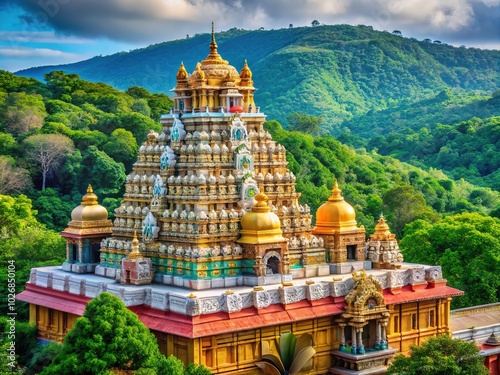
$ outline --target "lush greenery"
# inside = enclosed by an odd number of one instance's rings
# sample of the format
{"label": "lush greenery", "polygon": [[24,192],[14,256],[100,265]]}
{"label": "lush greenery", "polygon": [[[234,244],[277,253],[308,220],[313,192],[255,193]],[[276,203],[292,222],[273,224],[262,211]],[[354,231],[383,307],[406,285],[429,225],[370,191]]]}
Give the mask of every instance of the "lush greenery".
{"label": "lush greenery", "polygon": [[339,136],[339,139],[348,144],[373,150],[383,155],[389,155],[417,166],[441,169],[455,179],[463,178],[478,185],[500,190],[500,157],[498,153],[500,146],[500,89],[491,96],[478,96],[472,93],[461,95],[443,92],[434,98],[409,105],[403,105],[383,111],[374,111],[344,124],[348,130]]}
{"label": "lush greenery", "polygon": [[45,83],[17,76],[0,70],[0,194],[25,194],[33,200],[33,207],[39,211],[38,219],[52,229],[61,230],[66,226],[71,211],[79,202],[88,184],[93,184],[100,200],[112,213],[122,195],[126,172],[131,170],[139,144],[145,140],[150,129],[160,130],[159,116],[169,111],[172,102],[165,94],[152,94],[140,87],[131,87],[124,93],[104,84],[84,81],[74,74],[67,74],[57,71],[46,74]]}
{"label": "lush greenery", "polygon": [[[47,228],[36,220],[36,212],[32,208],[30,199],[23,195],[15,197],[0,195],[0,259],[2,267],[6,270],[9,261],[14,260],[16,280],[16,294],[24,290],[24,286],[29,277],[31,268],[46,265],[59,265],[65,260],[65,241],[59,234]],[[28,319],[28,306],[17,300],[16,309],[18,319]],[[0,294],[7,296],[7,272],[0,272]],[[1,316],[6,316],[7,311],[7,298],[2,298],[0,305]]]}
{"label": "lush greenery", "polygon": [[276,140],[286,147],[288,166],[296,176],[297,191],[302,192],[301,202],[310,204],[312,213],[329,198],[334,180],[338,180],[345,199],[356,209],[358,223],[363,224],[370,234],[382,211],[394,232],[401,238],[406,224],[418,219],[424,219],[434,223],[444,215],[470,211],[488,213],[495,209],[499,202],[499,193],[490,189],[476,187],[463,180],[453,181],[438,170],[425,171],[390,157],[384,157],[374,152],[368,153],[362,149],[354,150],[342,144],[330,135],[315,137],[297,132],[285,131],[277,121],[269,121],[266,126]]}
{"label": "lush greenery", "polygon": [[[458,92],[470,92],[477,89],[489,94],[500,87],[500,52],[461,47],[457,48],[441,43],[435,43],[402,37],[400,33],[378,32],[367,26],[328,25],[315,27],[286,28],[278,30],[244,30],[232,29],[216,35],[220,54],[239,70],[243,64],[243,59],[247,59],[254,74],[253,78],[259,89],[256,93],[256,101],[270,118],[278,120],[285,125],[287,117],[298,110],[324,119],[322,127],[338,132],[345,127],[342,122],[365,114],[370,111],[378,111],[432,97],[444,90],[449,89]],[[197,63],[205,58],[209,51],[210,34],[203,34],[181,40],[171,41],[128,52],[119,53],[109,56],[101,56],[59,68],[92,81],[102,81],[124,90],[135,85],[144,87],[150,91],[167,93],[175,84],[175,75],[181,60],[191,72]],[[38,67],[23,71],[19,74],[42,79],[44,73],[49,73],[55,67]]]}
{"label": "lush greenery", "polygon": [[478,355],[478,349],[474,343],[450,338],[446,335],[431,338],[419,346],[412,346],[410,356],[399,355],[395,357],[388,369],[387,375],[419,375],[423,374],[430,375],[441,375],[445,374],[462,375],[487,375],[488,371],[483,364],[483,358]]}
{"label": "lush greenery", "polygon": [[405,235],[400,244],[406,260],[412,262],[441,265],[444,275],[449,284],[464,291],[466,295],[452,299],[452,307],[457,308],[498,302],[500,298],[500,276],[497,272],[500,268],[500,220],[475,213],[464,213],[447,217],[434,224],[419,219],[405,227]]}
{"label": "lush greenery", "polygon": [[65,338],[61,350],[49,366],[44,369],[41,374],[48,375],[111,374],[124,370],[133,370],[136,374],[149,375],[180,375],[184,374],[195,375],[209,375],[210,371],[202,366],[189,365],[185,370],[182,362],[173,357],[165,358],[160,352],[155,337],[133,312],[127,309],[119,298],[108,292],[104,292],[88,303],[82,317],[77,320],[74,327]]}

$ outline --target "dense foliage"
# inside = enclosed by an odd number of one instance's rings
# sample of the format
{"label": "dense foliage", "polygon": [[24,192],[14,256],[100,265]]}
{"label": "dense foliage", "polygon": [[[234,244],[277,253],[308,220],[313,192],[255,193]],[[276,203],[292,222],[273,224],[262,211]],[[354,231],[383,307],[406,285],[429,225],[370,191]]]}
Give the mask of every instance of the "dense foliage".
{"label": "dense foliage", "polygon": [[405,227],[405,235],[400,244],[405,260],[412,262],[441,265],[444,275],[449,284],[465,292],[464,296],[454,298],[451,305],[456,308],[499,302],[500,298],[500,276],[497,272],[500,268],[500,219],[481,215],[477,213],[464,213],[447,217],[434,224],[419,219]]}
{"label": "dense foliage", "polygon": [[339,139],[348,144],[373,150],[383,155],[389,155],[417,166],[439,168],[455,179],[463,178],[474,184],[500,190],[500,157],[498,151],[500,147],[500,89],[491,96],[478,96],[472,93],[465,95],[455,95],[448,92],[442,92],[434,98],[409,105],[403,105],[383,111],[374,111],[343,124],[350,130],[340,135]]}
{"label": "dense foliage", "polygon": [[[36,220],[36,211],[32,209],[30,199],[23,195],[15,197],[0,195],[0,263],[5,271],[9,260],[15,260],[16,293],[22,292],[29,277],[31,268],[46,265],[59,265],[65,260],[65,240],[57,233],[47,228]],[[16,305],[17,319],[28,319],[28,305],[17,300]],[[7,272],[0,272],[0,292],[3,296],[7,296]],[[7,316],[7,298],[2,298],[0,305],[1,316]]]}
{"label": "dense foliage", "polygon": [[441,375],[445,374],[462,375],[488,375],[488,370],[483,364],[483,358],[479,356],[478,349],[474,343],[450,338],[446,335],[433,337],[426,341],[420,346],[412,346],[410,356],[399,355],[395,357],[388,369],[387,375],[419,375],[423,374],[430,375]]}
{"label": "dense foliage", "polygon": [[[345,199],[356,209],[358,223],[363,224],[370,234],[378,218],[382,211],[394,232],[401,238],[404,226],[417,219],[425,219],[431,222],[436,221],[443,215],[468,211],[474,211],[487,213],[496,208],[499,201],[499,193],[488,189],[475,187],[463,180],[453,181],[437,170],[426,171],[398,161],[394,158],[381,156],[374,152],[368,153],[361,149],[356,151],[342,144],[329,135],[314,137],[297,132],[285,131],[277,121],[269,121],[266,125],[274,139],[286,147],[288,166],[297,177],[297,190],[302,193],[301,202],[310,204],[312,213],[330,197],[334,179],[338,180]],[[489,199],[473,199],[477,196],[483,196]]]}
{"label": "dense foliage", "polygon": [[[270,118],[278,120],[285,125],[287,116],[298,111],[324,118],[323,127],[337,131],[343,129],[342,122],[364,114],[371,110],[377,111],[431,97],[446,89],[451,89],[458,92],[480,90],[490,93],[500,87],[500,51],[481,50],[476,48],[455,47],[407,38],[387,32],[378,32],[367,26],[326,25],[315,27],[286,28],[277,30],[244,30],[232,29],[216,35],[220,54],[239,70],[243,65],[243,59],[247,59],[254,74],[253,78],[259,89],[256,93],[256,101]],[[175,73],[182,60],[189,72],[194,70],[196,63],[204,59],[209,52],[210,34],[201,34],[190,38],[153,45],[145,48],[92,59],[68,65],[60,68],[92,81],[102,81],[123,90],[134,85],[141,86],[151,91],[166,93],[175,86]],[[36,67],[19,73],[42,80],[44,73],[49,73],[55,67]]]}
{"label": "dense foliage", "polygon": [[131,87],[124,93],[102,83],[93,83],[82,80],[77,75],[54,71],[45,76],[46,83],[0,71],[0,194],[27,194],[33,201],[33,205],[39,212],[37,218],[51,229],[62,230],[67,223],[71,211],[79,202],[88,184],[95,184],[95,191],[101,201],[112,213],[122,195],[125,173],[131,170],[139,144],[143,142],[151,129],[160,130],[159,118],[162,113],[168,112],[172,104],[171,100],[164,94],[152,94],[140,87]]}
{"label": "dense foliage", "polygon": [[186,370],[180,361],[174,357],[165,358],[160,352],[155,337],[139,319],[136,314],[127,309],[119,298],[108,292],[103,292],[88,303],[82,317],[77,320],[74,327],[65,338],[61,350],[49,366],[45,368],[42,374],[46,375],[111,374],[120,370],[136,370],[136,374],[165,375],[207,375],[211,374],[205,367],[190,365]]}

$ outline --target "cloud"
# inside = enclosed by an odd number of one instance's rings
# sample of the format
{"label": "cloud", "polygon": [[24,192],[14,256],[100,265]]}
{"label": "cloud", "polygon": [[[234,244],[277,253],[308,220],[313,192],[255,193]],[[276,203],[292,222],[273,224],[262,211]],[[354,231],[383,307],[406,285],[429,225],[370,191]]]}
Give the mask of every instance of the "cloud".
{"label": "cloud", "polygon": [[2,69],[10,71],[15,71],[35,66],[65,64],[79,61],[92,57],[88,55],[68,52],[47,48],[12,47],[8,46],[0,46],[0,58],[2,61]]}
{"label": "cloud", "polygon": [[69,44],[84,44],[91,43],[91,40],[77,37],[65,36],[61,36],[52,31],[0,31],[0,38],[3,42],[22,43],[46,43]]}
{"label": "cloud", "polygon": [[188,34],[210,32],[210,22],[215,21],[217,31],[235,27],[249,29],[286,27],[291,23],[296,26],[309,25],[315,18],[321,23],[332,24],[336,23],[367,24],[381,30],[401,30],[405,36],[438,39],[451,42],[467,41],[472,42],[493,42],[498,36],[498,20],[500,16],[500,0],[338,0],[334,1],[314,0],[143,0],[25,0],[21,2],[14,0],[2,0],[4,4],[8,3],[20,5],[26,13],[22,19],[26,28],[41,28],[49,26],[57,32],[84,38],[105,38],[117,41],[144,44],[181,38]]}
{"label": "cloud", "polygon": [[40,57],[52,57],[60,59],[74,59],[81,58],[81,55],[47,48],[37,48],[15,47],[0,47],[0,56],[9,57],[18,57],[22,58],[29,57],[35,58]]}

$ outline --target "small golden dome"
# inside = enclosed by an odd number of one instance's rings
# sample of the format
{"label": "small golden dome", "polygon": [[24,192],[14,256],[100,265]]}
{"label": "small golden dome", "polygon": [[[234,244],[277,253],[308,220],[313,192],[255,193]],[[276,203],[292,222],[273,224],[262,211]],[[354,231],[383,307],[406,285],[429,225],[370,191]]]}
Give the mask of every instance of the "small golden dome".
{"label": "small golden dome", "polygon": [[186,80],[188,76],[187,70],[186,70],[184,65],[182,61],[176,76],[177,80],[177,81]]}
{"label": "small golden dome", "polygon": [[322,234],[328,234],[336,232],[343,232],[357,229],[356,215],[353,207],[345,201],[338,186],[337,180],[335,182],[331,197],[322,205],[318,209],[316,213],[316,226],[315,233]]}
{"label": "small golden dome", "polygon": [[378,241],[385,240],[391,240],[395,239],[395,234],[392,234],[388,225],[382,213],[375,227],[375,233],[370,236],[371,241],[372,240]]}
{"label": "small golden dome", "polygon": [[285,241],[282,235],[281,224],[277,215],[273,213],[267,203],[268,197],[264,193],[260,193],[255,196],[256,203],[253,206],[251,211],[244,214],[241,220],[241,225],[242,229],[240,230],[241,238],[236,242],[251,244],[272,243]]}
{"label": "small golden dome", "polygon": [[98,204],[98,198],[94,193],[91,185],[88,185],[87,193],[83,196],[81,204],[72,211],[71,216],[72,220],[77,221],[93,221],[108,220],[108,212],[105,207]]}
{"label": "small golden dome", "polygon": [[252,73],[249,67],[248,66],[247,60],[245,59],[243,68],[242,69],[240,73],[240,78],[243,79],[250,80],[252,77]]}
{"label": "small golden dome", "polygon": [[196,66],[195,70],[192,75],[192,77],[196,80],[204,80],[205,78],[205,73],[201,68],[201,64],[198,62]]}

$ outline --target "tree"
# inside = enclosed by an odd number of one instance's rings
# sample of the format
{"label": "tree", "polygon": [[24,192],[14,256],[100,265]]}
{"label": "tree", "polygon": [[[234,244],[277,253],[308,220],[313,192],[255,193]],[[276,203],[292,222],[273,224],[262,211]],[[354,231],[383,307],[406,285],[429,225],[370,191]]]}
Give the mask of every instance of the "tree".
{"label": "tree", "polygon": [[[6,264],[10,260],[15,260],[16,274],[16,293],[21,292],[29,278],[31,268],[46,265],[61,264],[65,257],[65,240],[58,233],[48,230],[35,219],[36,211],[32,210],[31,200],[23,195],[15,197],[0,195],[0,264]],[[19,320],[28,318],[28,305],[20,302],[16,307],[17,316]],[[0,272],[0,294],[7,295],[7,280],[8,276],[6,272]],[[7,312],[7,300],[3,298],[0,302],[0,315],[5,316]]]}
{"label": "tree", "polygon": [[41,95],[32,95],[22,92],[10,93],[7,98],[3,115],[6,126],[8,130],[15,134],[25,133],[31,130],[39,128],[43,125],[44,118],[47,115],[43,99]]}
{"label": "tree", "polygon": [[319,21],[315,20],[314,19],[311,23],[312,26],[315,27],[320,25]]}
{"label": "tree", "polygon": [[82,317],[77,320],[74,327],[67,335],[64,340],[62,349],[51,364],[40,374],[51,375],[105,374],[109,369],[126,370],[137,370],[141,368],[156,370],[162,358],[155,337],[133,312],[127,309],[119,298],[108,292],[104,292],[89,302]]}
{"label": "tree", "polygon": [[0,194],[14,194],[19,193],[27,189],[30,185],[31,181],[28,173],[25,169],[16,167],[15,162],[13,158],[9,156],[0,156]]}
{"label": "tree", "polygon": [[39,134],[37,135],[33,135],[25,139],[24,144],[26,148],[26,152],[28,157],[35,162],[40,164],[42,172],[42,190],[44,190],[46,186],[46,181],[47,175],[60,165],[65,156],[73,152],[74,146],[70,138],[61,134]]}
{"label": "tree", "polygon": [[398,237],[402,236],[403,229],[406,224],[420,218],[427,218],[433,220],[437,219],[437,215],[426,204],[425,198],[410,185],[406,184],[402,184],[388,190],[383,196],[384,210],[384,214],[387,214],[387,218],[391,225],[390,225]]}
{"label": "tree", "polygon": [[438,264],[442,266],[443,275],[448,281],[449,285],[464,291],[466,295],[453,299],[452,308],[460,308],[497,302],[500,298],[500,277],[498,273],[500,266],[500,220],[477,213],[463,213],[447,217],[435,224],[431,224],[423,220],[418,220],[408,225],[405,229],[405,235],[400,244],[405,260],[411,262],[427,264]]}
{"label": "tree", "polygon": [[305,134],[318,135],[320,131],[320,125],[322,121],[322,118],[300,112],[297,112],[292,114],[287,117],[287,121],[289,122],[289,131],[297,131],[301,132]]}
{"label": "tree", "polygon": [[80,182],[79,187],[86,187],[89,183],[94,186],[94,189],[97,195],[103,199],[102,195],[109,195],[116,194],[121,191],[126,178],[124,165],[115,161],[103,151],[98,150],[96,146],[90,146],[84,153],[82,162],[83,166],[81,170],[82,176],[78,176],[84,180]]}
{"label": "tree", "polygon": [[146,99],[136,99],[131,108],[132,108],[133,111],[137,112],[149,117],[151,114],[151,108],[150,108]]}
{"label": "tree", "polygon": [[432,337],[420,346],[412,346],[410,356],[397,355],[389,367],[387,373],[389,375],[419,375],[423,374],[430,375],[441,375],[445,374],[462,375],[488,375],[488,370],[483,364],[483,359],[479,356],[477,347],[472,343],[457,339],[453,339],[446,335],[442,335],[437,337]]}
{"label": "tree", "polygon": [[136,160],[137,158],[137,153],[138,147],[137,142],[134,136],[130,131],[120,128],[113,131],[108,139],[108,142],[104,144],[103,149],[106,153],[116,161],[123,163],[127,171],[131,171],[132,165]]}

